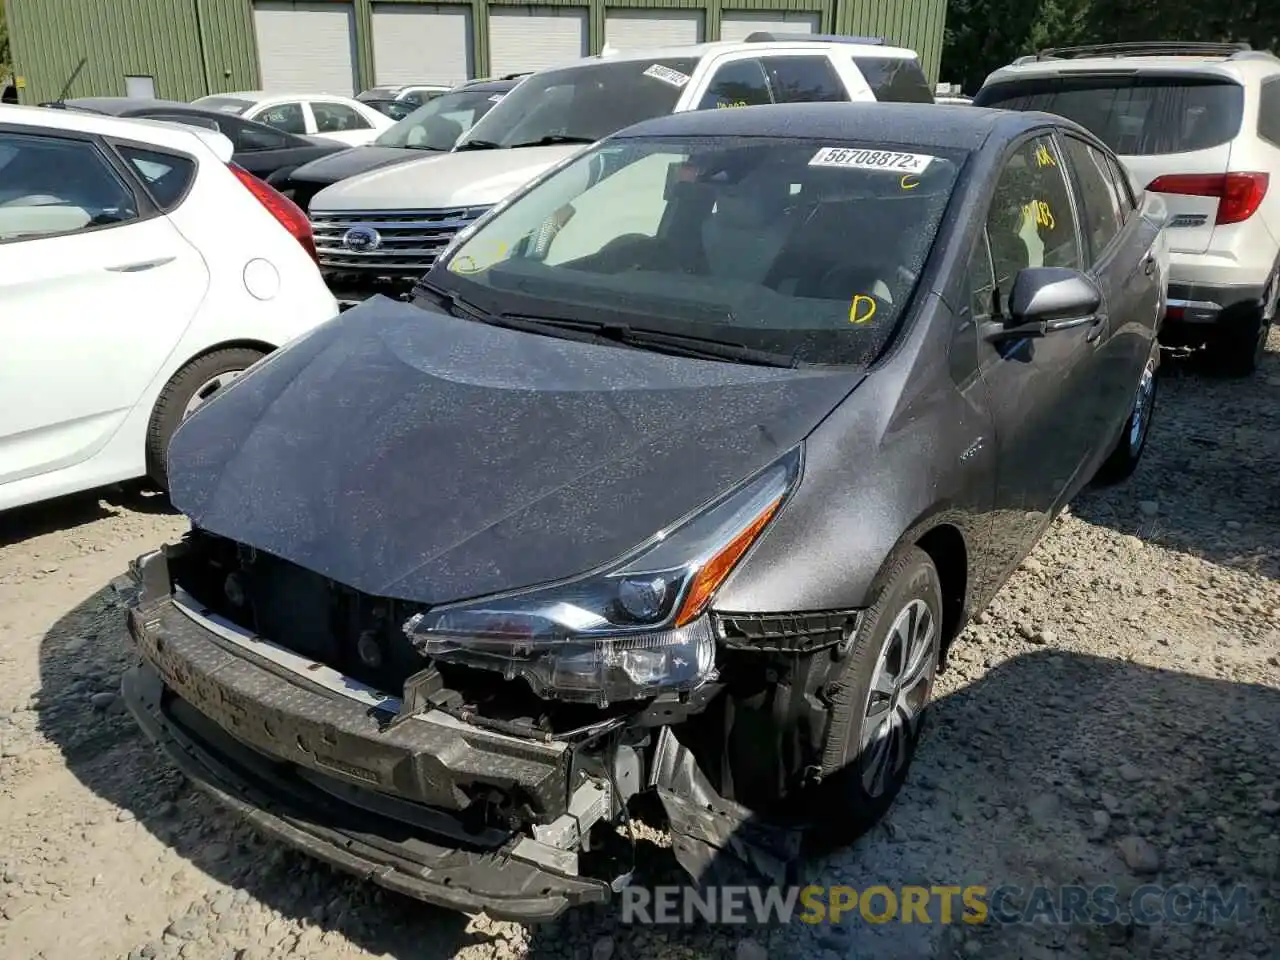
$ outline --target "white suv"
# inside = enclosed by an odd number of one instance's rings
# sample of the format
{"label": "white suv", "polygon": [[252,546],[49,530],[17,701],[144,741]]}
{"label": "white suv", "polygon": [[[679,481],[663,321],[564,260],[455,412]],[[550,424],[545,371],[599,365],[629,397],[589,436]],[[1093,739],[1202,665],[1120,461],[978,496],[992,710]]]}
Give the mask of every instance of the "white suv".
{"label": "white suv", "polygon": [[183,419],[268,352],[337,315],[337,304],[319,276],[308,220],[296,204],[230,162],[233,144],[222,134],[196,127],[31,107],[0,107],[0,320],[5,334],[0,353],[0,509],[148,475],[164,486],[168,439]]}
{"label": "white suv", "polygon": [[555,164],[633,123],[674,112],[800,101],[933,101],[933,94],[914,51],[885,45],[879,39],[755,33],[742,42],[717,42],[656,50],[606,53],[527,76],[462,137],[452,153],[440,154],[359,175],[324,189],[309,203],[322,267],[339,300],[351,304],[377,292],[405,295],[458,231]]}
{"label": "white suv", "polygon": [[1046,111],[1070,118],[1094,132],[1122,158],[1136,186],[1165,195],[1170,216],[1171,269],[1167,318],[1160,338],[1167,346],[1207,346],[1224,371],[1244,375],[1257,368],[1280,291],[1280,58],[1239,44],[1152,42],[1051,49],[1019,60],[990,74],[974,101],[977,106]]}

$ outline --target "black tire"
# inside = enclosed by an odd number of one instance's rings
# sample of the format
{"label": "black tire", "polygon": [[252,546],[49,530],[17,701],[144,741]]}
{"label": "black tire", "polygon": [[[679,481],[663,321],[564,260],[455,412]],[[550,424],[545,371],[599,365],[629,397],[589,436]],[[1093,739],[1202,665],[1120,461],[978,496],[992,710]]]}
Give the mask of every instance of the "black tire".
{"label": "black tire", "polygon": [[1247,316],[1237,319],[1214,330],[1207,345],[1208,360],[1213,371],[1223,376],[1238,378],[1248,377],[1256,371],[1264,355],[1270,324],[1259,306]]}
{"label": "black tire", "polygon": [[[805,843],[808,854],[821,854],[849,845],[884,816],[904,784],[922,732],[938,664],[942,640],[943,616],[941,584],[933,562],[925,552],[912,546],[886,571],[875,604],[868,610],[839,667],[839,674],[829,695],[831,717],[822,758],[822,781],[807,790],[801,803],[807,826]],[[932,624],[925,664],[920,675],[915,723],[901,723],[905,751],[900,767],[886,771],[881,790],[867,784],[868,766],[876,761],[875,743],[862,748],[864,737],[880,727],[867,719],[871,688],[884,654],[898,643],[889,636],[900,617],[912,609],[927,611]],[[895,699],[883,716],[901,715]]]}
{"label": "black tire", "polygon": [[[1136,470],[1147,444],[1152,420],[1156,410],[1158,396],[1160,359],[1160,344],[1154,344],[1134,396],[1130,412],[1114,447],[1095,475],[1094,483],[1099,486],[1114,485],[1128,479]],[[1140,414],[1138,407],[1144,384],[1149,375],[1150,390],[1146,400],[1145,412]],[[1138,422],[1135,435],[1135,421],[1141,414],[1146,419]]]}
{"label": "black tire", "polygon": [[200,389],[217,377],[246,370],[265,355],[260,351],[248,348],[226,348],[213,351],[191,361],[174,375],[162,390],[153,410],[146,442],[146,460],[148,477],[164,491],[168,491],[166,454],[170,439],[184,418],[185,411]]}

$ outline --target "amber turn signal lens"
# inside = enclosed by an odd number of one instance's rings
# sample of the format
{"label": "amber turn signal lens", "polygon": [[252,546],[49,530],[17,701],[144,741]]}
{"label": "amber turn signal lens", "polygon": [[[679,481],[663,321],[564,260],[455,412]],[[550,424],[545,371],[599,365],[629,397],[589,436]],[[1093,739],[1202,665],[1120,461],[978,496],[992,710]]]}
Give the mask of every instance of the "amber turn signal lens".
{"label": "amber turn signal lens", "polygon": [[676,626],[683,626],[701,615],[713,595],[772,518],[783,500],[783,496],[779,496],[766,507],[758,516],[718,553],[702,566],[693,579],[675,622]]}

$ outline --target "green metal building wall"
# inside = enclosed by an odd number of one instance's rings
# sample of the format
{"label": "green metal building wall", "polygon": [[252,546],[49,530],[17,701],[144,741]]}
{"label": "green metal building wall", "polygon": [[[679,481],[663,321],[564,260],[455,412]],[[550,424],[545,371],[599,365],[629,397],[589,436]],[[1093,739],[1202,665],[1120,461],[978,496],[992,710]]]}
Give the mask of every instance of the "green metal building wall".
{"label": "green metal building wall", "polygon": [[[125,94],[125,75],[153,76],[158,97],[188,101],[206,93],[258,88],[260,80],[251,0],[6,0],[15,74],[25,82],[18,92],[24,104],[81,96]],[[474,62],[477,75],[486,75],[489,65],[488,11],[491,6],[587,6],[590,50],[598,52],[604,45],[606,11],[622,8],[704,9],[707,40],[718,40],[722,11],[781,10],[820,13],[822,32],[882,36],[892,43],[916,49],[931,83],[938,80],[947,0],[586,0],[466,0],[472,8]],[[350,0],[354,3],[358,79],[364,88],[374,84],[372,11],[378,0]]]}

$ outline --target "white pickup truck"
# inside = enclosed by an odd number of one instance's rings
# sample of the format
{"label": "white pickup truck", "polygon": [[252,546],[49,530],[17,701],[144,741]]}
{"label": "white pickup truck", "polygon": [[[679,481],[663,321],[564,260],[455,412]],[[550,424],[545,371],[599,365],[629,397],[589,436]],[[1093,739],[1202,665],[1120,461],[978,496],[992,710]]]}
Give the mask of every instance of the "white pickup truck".
{"label": "white pickup truck", "polygon": [[403,297],[460,230],[543,172],[587,146],[634,123],[672,112],[792,102],[831,101],[934,101],[916,52],[886,45],[879,39],[757,33],[740,42],[717,42],[658,50],[605,54],[537,72],[523,80],[447,153],[365,173],[325,188],[312,199],[310,210],[322,271],[341,304],[350,305],[377,293]]}

